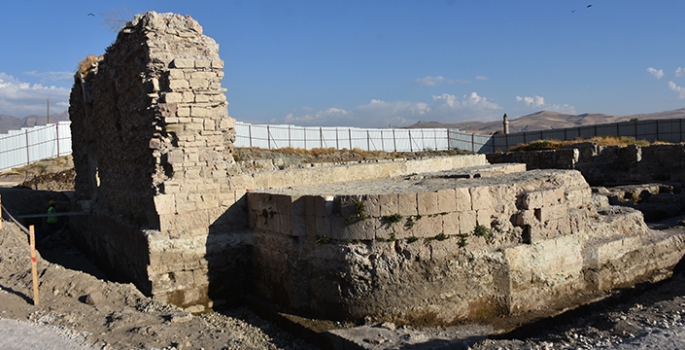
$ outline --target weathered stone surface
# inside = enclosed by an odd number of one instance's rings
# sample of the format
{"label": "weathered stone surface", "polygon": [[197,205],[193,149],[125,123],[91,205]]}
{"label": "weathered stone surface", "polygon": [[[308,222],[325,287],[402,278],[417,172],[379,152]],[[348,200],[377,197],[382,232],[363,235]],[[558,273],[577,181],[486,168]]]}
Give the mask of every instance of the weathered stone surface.
{"label": "weathered stone surface", "polygon": [[[169,241],[165,243],[156,239],[149,245],[206,250],[205,244],[186,246],[187,239],[198,235],[206,238],[214,222],[229,222],[215,211],[235,203],[234,190],[222,189],[220,182],[229,178],[226,171],[233,163],[231,142],[216,141],[214,135],[205,133],[207,129],[214,130],[215,118],[227,126],[235,125],[227,115],[225,99],[208,106],[208,98],[198,97],[211,92],[209,80],[220,82],[221,68],[211,62],[220,62],[217,45],[212,39],[202,35],[180,35],[188,30],[198,33],[199,24],[189,17],[151,12],[138,16],[123,28],[117,39],[102,57],[87,71],[78,72],[70,100],[77,187],[76,198],[93,200],[95,210],[115,221],[126,223],[126,232],[120,234],[145,241],[153,237],[166,237]],[[197,256],[181,254],[179,249],[174,262],[147,261],[147,253],[113,266],[117,273],[129,276],[145,293],[189,307],[194,304],[207,304],[207,280],[195,282],[193,271],[206,275],[207,270],[184,261],[197,261]],[[103,230],[108,221],[82,217],[74,220],[74,225],[89,228],[80,232],[85,236]],[[174,273],[174,278],[163,278],[157,275],[132,271],[161,271],[171,267],[179,270],[164,273]],[[116,246],[113,236],[101,235],[100,247]],[[208,148],[218,143],[230,146],[221,153]],[[88,250],[94,251],[100,249],[94,242],[85,241]],[[110,254],[99,252],[103,260],[115,261]],[[167,293],[183,293],[183,298],[163,296]],[[218,136],[230,140],[235,137],[229,132]],[[159,99],[148,99],[149,92],[157,94]],[[164,233],[151,235],[144,233],[156,230]],[[99,184],[92,180],[96,170]],[[83,99],[84,94],[92,97],[88,102]],[[223,89],[219,86],[216,93],[223,94]],[[90,102],[89,108],[81,107]]]}

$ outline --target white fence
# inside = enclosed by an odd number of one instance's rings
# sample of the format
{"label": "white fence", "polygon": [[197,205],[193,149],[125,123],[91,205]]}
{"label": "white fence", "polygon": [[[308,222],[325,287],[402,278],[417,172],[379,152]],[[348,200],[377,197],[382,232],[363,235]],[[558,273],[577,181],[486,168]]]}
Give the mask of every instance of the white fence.
{"label": "white fence", "polygon": [[66,121],[47,125],[24,128],[20,130],[11,130],[6,134],[0,134],[0,171],[6,170],[30,164],[36,161],[72,154],[70,122]]}
{"label": "white fence", "polygon": [[674,143],[679,143],[685,141],[685,119],[658,119],[654,120],[636,120],[616,123],[591,125],[560,129],[543,130],[506,134],[492,135],[490,142],[491,147],[485,152],[493,152],[498,149],[504,151],[519,144],[529,143],[533,141],[546,139],[549,140],[565,140],[588,139],[597,136],[616,136],[633,137],[638,140],[646,140],[652,142],[659,140]]}
{"label": "white fence", "polygon": [[[637,121],[517,133],[505,135],[484,135],[468,133],[461,130],[441,128],[429,129],[368,129],[349,127],[306,127],[287,125],[265,125],[236,122],[236,147],[256,147],[273,149],[289,147],[307,149],[319,148],[358,149],[370,151],[407,152],[434,150],[460,149],[480,153],[503,151],[518,144],[543,139],[569,140],[581,137],[588,138],[595,136],[630,136],[651,141],[658,140],[673,142],[683,142],[685,138],[685,119]],[[0,171],[22,166],[43,159],[71,154],[71,138],[70,121],[12,131],[7,134],[0,134]]]}
{"label": "white fence", "polygon": [[287,125],[264,125],[236,122],[236,147],[257,147],[269,149],[273,149],[289,147],[307,149],[319,148],[358,149],[370,151],[409,152],[427,150],[445,150],[449,148],[448,135],[448,129],[366,129],[350,127],[306,127]]}

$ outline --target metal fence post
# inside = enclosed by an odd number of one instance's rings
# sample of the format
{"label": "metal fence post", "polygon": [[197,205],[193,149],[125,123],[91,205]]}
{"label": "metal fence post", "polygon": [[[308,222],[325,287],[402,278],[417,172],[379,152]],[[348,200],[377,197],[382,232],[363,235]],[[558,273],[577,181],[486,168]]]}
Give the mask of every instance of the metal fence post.
{"label": "metal fence post", "polygon": [[393,127],[392,131],[393,135],[393,141],[394,151],[397,152],[396,137],[395,133],[395,129]]}
{"label": "metal fence post", "polygon": [[58,121],[55,125],[56,133],[56,141],[57,157],[60,157],[60,153],[59,136],[59,123]]}
{"label": "metal fence post", "polygon": [[413,152],[413,147],[411,134],[411,130],[409,130],[408,135],[409,135],[410,151],[411,152]]}
{"label": "metal fence post", "polygon": [[320,141],[320,147],[323,148],[324,148],[324,142],[322,130],[322,127],[319,127]]}
{"label": "metal fence post", "polygon": [[348,128],[349,143],[350,147],[350,152],[353,148],[352,147],[352,141],[351,128]]}
{"label": "metal fence post", "polygon": [[253,147],[252,139],[252,135],[251,128],[252,130],[252,126],[251,123],[248,127],[248,133],[249,143],[250,147]]}
{"label": "metal fence post", "polygon": [[27,153],[27,165],[31,164],[30,163],[30,156],[29,143],[28,130],[25,130],[26,149]]}
{"label": "metal fence post", "polygon": [[270,127],[271,126],[267,125],[267,138],[268,148],[270,151],[271,147],[271,142]]}

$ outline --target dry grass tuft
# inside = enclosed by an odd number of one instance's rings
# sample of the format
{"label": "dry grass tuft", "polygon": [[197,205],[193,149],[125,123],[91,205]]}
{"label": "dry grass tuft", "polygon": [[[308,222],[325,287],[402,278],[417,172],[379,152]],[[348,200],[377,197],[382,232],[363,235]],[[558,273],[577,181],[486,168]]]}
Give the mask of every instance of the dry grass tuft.
{"label": "dry grass tuft", "polygon": [[551,140],[538,140],[525,144],[521,144],[513,147],[508,150],[510,152],[535,151],[542,150],[555,150],[563,148],[564,146],[587,142],[592,142],[602,146],[616,146],[625,147],[629,145],[648,146],[652,144],[667,144],[664,142],[659,142],[659,141],[652,143],[646,140],[637,140],[633,137],[598,136],[590,139],[579,139],[567,141]]}
{"label": "dry grass tuft", "polygon": [[102,60],[103,56],[98,56],[91,54],[89,54],[85,59],[79,62],[78,71],[82,76],[86,77],[89,73],[92,67],[101,60]]}

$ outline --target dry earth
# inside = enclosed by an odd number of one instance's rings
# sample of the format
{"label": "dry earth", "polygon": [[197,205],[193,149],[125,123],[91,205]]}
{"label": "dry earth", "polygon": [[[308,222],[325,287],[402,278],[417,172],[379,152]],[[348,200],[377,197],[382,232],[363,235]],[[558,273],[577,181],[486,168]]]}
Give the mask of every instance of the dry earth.
{"label": "dry earth", "polygon": [[[192,315],[172,306],[161,304],[144,296],[131,285],[110,281],[82,254],[72,246],[68,229],[39,241],[38,273],[40,281],[40,305],[33,305],[30,262],[26,236],[16,225],[5,222],[0,233],[0,343],[0,349],[33,348],[57,349],[55,332],[73,348],[125,349],[316,349],[312,345],[260,317],[245,307],[198,315]],[[522,324],[513,332],[488,340],[487,335],[525,319],[512,317],[495,320],[489,324],[423,328],[405,326],[397,328],[391,324],[348,325],[299,319],[296,323],[307,326],[314,342],[339,349],[477,349],[481,350],[510,349],[631,349],[648,348],[675,349],[685,344],[685,275],[678,271],[673,278],[657,284],[648,283],[622,291],[603,301],[569,311],[553,318],[542,318]],[[59,189],[68,188],[69,177],[43,173],[29,188]],[[671,229],[682,230],[675,219],[670,221]],[[22,339],[35,342],[26,347],[17,343]],[[26,331],[27,324],[30,331],[27,336],[16,337]],[[266,151],[264,160],[273,157]],[[22,206],[32,205],[27,200]],[[297,317],[280,317],[293,320]]]}

